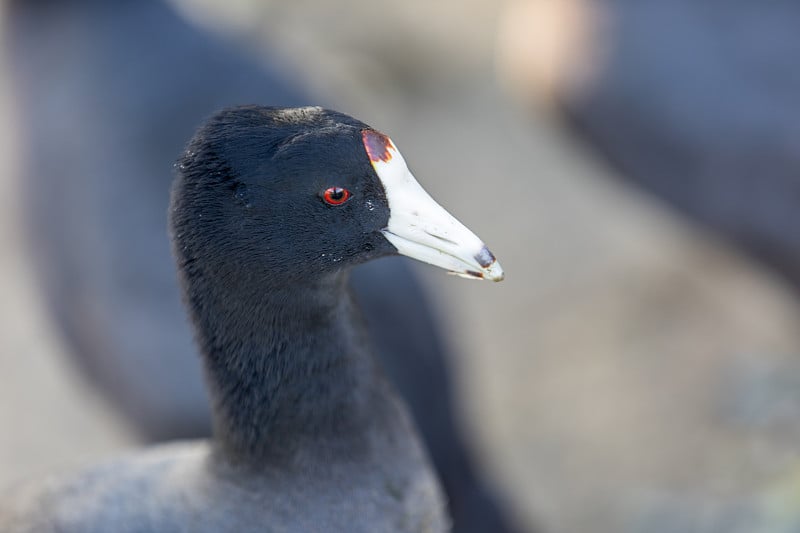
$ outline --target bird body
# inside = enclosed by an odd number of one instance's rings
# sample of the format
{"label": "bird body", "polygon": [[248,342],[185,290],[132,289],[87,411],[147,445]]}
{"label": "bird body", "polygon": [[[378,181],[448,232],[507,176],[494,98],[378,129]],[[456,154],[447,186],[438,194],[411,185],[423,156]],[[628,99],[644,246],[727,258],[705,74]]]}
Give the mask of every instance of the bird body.
{"label": "bird body", "polygon": [[259,467],[256,471],[245,465],[234,465],[218,460],[209,441],[192,441],[155,446],[147,451],[103,463],[71,476],[52,480],[44,486],[38,484],[18,488],[2,505],[14,507],[14,515],[0,515],[3,531],[33,533],[58,531],[92,533],[190,532],[283,531],[421,532],[446,530],[446,524],[438,484],[428,468],[404,468],[424,464],[418,446],[395,446],[403,458],[388,466],[382,456],[362,457],[355,461],[327,463],[311,454],[298,459],[304,464]]}

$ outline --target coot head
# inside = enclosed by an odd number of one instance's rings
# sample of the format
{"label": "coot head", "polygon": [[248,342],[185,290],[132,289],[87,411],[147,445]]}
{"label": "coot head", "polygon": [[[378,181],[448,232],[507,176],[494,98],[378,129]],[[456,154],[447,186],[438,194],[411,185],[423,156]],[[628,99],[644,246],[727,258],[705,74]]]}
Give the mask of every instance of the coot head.
{"label": "coot head", "polygon": [[253,282],[281,285],[323,277],[376,257],[401,253],[468,277],[499,280],[503,277],[502,269],[482,242],[426,194],[408,170],[402,156],[389,138],[348,115],[316,107],[286,108],[247,106],[225,110],[212,117],[196,134],[179,162],[179,174],[174,187],[171,214],[176,251],[183,269],[200,269],[220,280],[245,273],[259,278]]}

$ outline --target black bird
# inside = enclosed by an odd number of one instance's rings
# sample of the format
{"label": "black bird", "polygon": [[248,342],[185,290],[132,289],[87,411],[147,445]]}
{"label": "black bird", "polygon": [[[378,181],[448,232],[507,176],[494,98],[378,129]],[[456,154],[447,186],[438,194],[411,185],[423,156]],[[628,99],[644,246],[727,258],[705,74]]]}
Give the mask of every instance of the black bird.
{"label": "black bird", "polygon": [[221,111],[200,128],[180,160],[172,192],[170,227],[182,290],[203,359],[211,393],[214,433],[212,441],[159,446],[145,453],[89,469],[71,478],[21,490],[4,499],[0,519],[2,531],[120,531],[441,531],[448,528],[442,495],[405,410],[374,359],[358,309],[349,294],[347,279],[350,269],[361,262],[398,253],[428,262],[467,278],[503,280],[502,268],[482,242],[426,194],[411,173],[391,139],[347,115],[316,107],[286,108],[247,106]]}
{"label": "black bird", "polygon": [[[161,0],[14,0],[7,5],[4,36],[24,158],[24,211],[31,228],[28,234],[44,290],[73,357],[147,442],[209,435],[210,415],[198,360],[180,303],[165,227],[170,165],[201,117],[240,101],[262,101],[294,107],[313,99],[275,58],[261,54],[258,62],[218,36],[187,23]],[[357,302],[364,308],[370,335],[392,383],[408,403],[447,494],[456,532],[511,530],[473,463],[452,405],[448,368],[449,350],[421,287],[403,257],[362,264],[351,276]]]}

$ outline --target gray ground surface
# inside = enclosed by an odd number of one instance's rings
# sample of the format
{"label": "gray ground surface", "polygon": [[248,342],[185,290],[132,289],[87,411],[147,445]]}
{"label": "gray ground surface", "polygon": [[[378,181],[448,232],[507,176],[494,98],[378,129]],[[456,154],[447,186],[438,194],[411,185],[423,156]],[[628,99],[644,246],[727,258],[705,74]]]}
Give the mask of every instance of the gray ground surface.
{"label": "gray ground surface", "polygon": [[[462,354],[456,371],[464,418],[478,442],[483,464],[524,524],[540,523],[552,532],[754,532],[792,531],[800,492],[800,305],[780,281],[707,235],[689,227],[650,199],[627,190],[548,122],[519,114],[495,86],[491,61],[496,10],[492,2],[443,2],[423,9],[419,1],[375,9],[373,4],[351,0],[323,7],[306,0],[248,15],[245,27],[272,44],[281,43],[287,58],[314,86],[326,90],[331,104],[390,134],[430,193],[486,241],[506,269],[507,280],[500,285],[466,282],[427,268],[425,278]],[[136,444],[127,430],[70,365],[42,307],[24,250],[15,203],[14,132],[11,119],[0,124],[0,154],[7,170],[0,178],[0,453],[0,483],[99,457]],[[0,116],[13,118],[13,102],[0,82]]]}

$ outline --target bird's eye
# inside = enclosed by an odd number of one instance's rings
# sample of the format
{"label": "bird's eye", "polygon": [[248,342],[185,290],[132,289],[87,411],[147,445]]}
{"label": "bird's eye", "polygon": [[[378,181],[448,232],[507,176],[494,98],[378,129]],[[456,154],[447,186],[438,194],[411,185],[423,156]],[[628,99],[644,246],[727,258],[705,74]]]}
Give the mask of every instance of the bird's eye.
{"label": "bird's eye", "polygon": [[344,203],[350,198],[351,194],[349,190],[339,187],[330,187],[324,191],[323,195],[323,199],[327,204],[335,206],[340,205]]}

